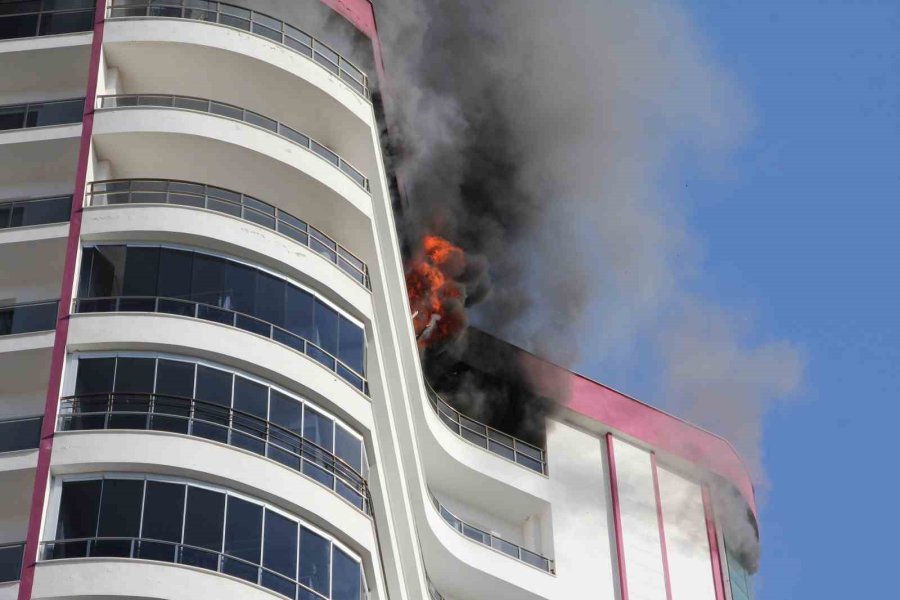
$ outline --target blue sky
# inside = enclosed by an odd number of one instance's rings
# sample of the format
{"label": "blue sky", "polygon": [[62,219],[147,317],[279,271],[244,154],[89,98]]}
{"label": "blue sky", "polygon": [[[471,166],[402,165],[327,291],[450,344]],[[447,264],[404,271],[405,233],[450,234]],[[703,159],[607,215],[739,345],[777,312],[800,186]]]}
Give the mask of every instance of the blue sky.
{"label": "blue sky", "polygon": [[752,107],[756,124],[732,161],[731,176],[712,180],[700,170],[678,166],[691,227],[705,244],[704,274],[695,283],[700,292],[721,305],[752,311],[755,328],[769,337],[790,339],[804,348],[808,362],[802,391],[766,415],[764,427],[764,464],[772,485],[761,511],[763,559],[757,582],[757,600],[883,597],[889,587],[898,535],[897,473],[890,460],[900,421],[900,280],[897,269],[900,243],[900,0],[695,0],[684,5],[719,62],[740,83]]}

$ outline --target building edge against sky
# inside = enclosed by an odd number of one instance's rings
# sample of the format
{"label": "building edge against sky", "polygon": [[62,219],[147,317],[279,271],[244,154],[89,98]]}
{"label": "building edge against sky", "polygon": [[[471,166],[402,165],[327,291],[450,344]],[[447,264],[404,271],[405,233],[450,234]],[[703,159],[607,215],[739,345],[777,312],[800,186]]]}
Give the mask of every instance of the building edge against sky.
{"label": "building edge against sky", "polygon": [[0,591],[0,600],[67,597],[220,598],[520,600],[590,598],[649,600],[746,600],[752,596],[750,576],[756,552],[755,503],[749,475],[728,442],[581,376],[565,373],[570,399],[548,421],[545,447],[534,446],[467,418],[426,387],[410,318],[390,189],[381,148],[377,80],[383,72],[373,4],[366,0],[233,0],[232,4],[185,0],[38,0],[0,3],[0,256]]}

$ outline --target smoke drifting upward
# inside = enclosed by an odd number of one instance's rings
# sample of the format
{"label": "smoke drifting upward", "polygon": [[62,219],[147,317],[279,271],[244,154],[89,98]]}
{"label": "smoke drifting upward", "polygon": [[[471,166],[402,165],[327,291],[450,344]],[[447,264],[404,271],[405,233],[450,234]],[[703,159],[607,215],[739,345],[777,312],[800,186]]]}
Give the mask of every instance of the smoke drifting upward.
{"label": "smoke drifting upward", "polygon": [[704,49],[686,14],[673,4],[649,0],[571,0],[504,2],[493,0],[379,0],[379,26],[388,74],[388,116],[402,143],[390,159],[409,201],[400,218],[406,246],[418,253],[425,235],[436,234],[465,249],[466,261],[483,267],[477,286],[462,289],[469,319],[491,332],[563,365],[588,364],[593,366],[626,365],[647,348],[662,361],[661,399],[676,403],[680,412],[734,441],[752,467],[759,467],[761,418],[769,405],[792,394],[802,380],[803,362],[796,347],[787,342],[751,344],[737,317],[714,303],[695,298],[690,286],[702,269],[699,242],[686,225],[684,210],[664,182],[675,161],[696,161],[714,173],[743,138],[752,120],[735,85]]}

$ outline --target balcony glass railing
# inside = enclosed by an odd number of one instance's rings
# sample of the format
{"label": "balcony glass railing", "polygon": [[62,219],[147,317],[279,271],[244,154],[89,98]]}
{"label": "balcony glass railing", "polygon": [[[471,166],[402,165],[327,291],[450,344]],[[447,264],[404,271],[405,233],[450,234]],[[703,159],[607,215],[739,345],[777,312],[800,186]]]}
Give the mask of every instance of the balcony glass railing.
{"label": "balcony glass railing", "polygon": [[314,343],[292,332],[252,316],[218,306],[175,298],[144,296],[120,296],[122,297],[78,298],[74,300],[74,313],[120,312],[135,312],[158,313],[184,316],[213,322],[238,328],[267,338],[300,352],[334,373],[362,393],[368,395],[368,383],[364,378],[333,355]]}
{"label": "balcony glass railing", "polygon": [[364,190],[369,191],[369,180],[359,171],[330,149],[307,136],[275,120],[237,106],[212,100],[183,96],[147,94],[145,95],[120,95],[99,97],[99,109],[139,108],[171,108],[206,113],[238,121],[269,131],[310,151],[336,168]]}
{"label": "balcony glass railing", "polygon": [[84,98],[36,103],[0,106],[0,131],[78,123],[82,121],[84,105]]}
{"label": "balcony glass railing", "polygon": [[14,543],[0,544],[0,583],[5,583],[18,581],[20,577],[24,547],[24,542],[18,542]]}
{"label": "balcony glass railing", "polygon": [[42,421],[42,416],[26,417],[0,420],[0,453],[35,449],[39,446]]}
{"label": "balcony glass railing", "polygon": [[[185,565],[231,575],[271,589],[280,595],[301,600],[328,600],[329,596],[322,595],[310,587],[311,577],[292,578],[254,562],[235,556],[236,552],[227,554],[213,549],[164,540],[128,537],[92,537],[41,542],[40,554],[42,562],[65,558],[95,558],[108,557],[150,560]],[[368,600],[368,593],[361,588],[353,599]]]}
{"label": "balcony glass railing", "polygon": [[93,26],[95,0],[23,0],[0,3],[0,40],[91,31]]}
{"label": "balcony glass railing", "polygon": [[55,329],[58,310],[58,300],[46,301],[19,304],[10,306],[0,307],[0,336],[47,331]]}
{"label": "balcony glass railing", "polygon": [[[88,195],[88,206],[100,206],[130,204],[168,204],[201,208],[234,216],[276,231],[309,248],[330,262],[338,266],[345,274],[365,287],[371,289],[366,264],[339,244],[333,239],[307,223],[272,205],[242,193],[203,184],[183,181],[140,179],[101,181],[92,183]],[[0,204],[0,222],[3,213]]]}
{"label": "balcony glass railing", "polygon": [[54,197],[6,201],[0,201],[0,230],[11,228],[69,222],[72,199],[71,195]]}
{"label": "balcony glass railing", "polygon": [[544,450],[465,416],[444,400],[426,383],[427,389],[431,404],[440,418],[449,429],[464,439],[533,471],[546,475],[547,469]]}
{"label": "balcony glass railing", "polygon": [[110,18],[138,17],[177,18],[197,20],[234,28],[260,36],[292,50],[311,60],[316,64],[338,78],[355,92],[365,98],[369,98],[368,79],[364,72],[326,45],[312,36],[284,22],[259,12],[225,3],[205,0],[112,0],[109,12]]}
{"label": "balcony glass railing", "polygon": [[465,522],[457,517],[439,502],[437,498],[432,495],[433,504],[445,522],[465,537],[548,573],[555,573],[554,561],[541,555],[523,548],[517,545]]}
{"label": "balcony glass railing", "polygon": [[58,431],[104,430],[143,430],[164,431],[204,438],[245,449],[278,462],[330,489],[367,515],[371,515],[370,498],[365,478],[353,467],[329,451],[296,433],[260,417],[219,404],[195,399],[159,394],[114,392],[103,394],[83,394],[62,399],[57,427]]}

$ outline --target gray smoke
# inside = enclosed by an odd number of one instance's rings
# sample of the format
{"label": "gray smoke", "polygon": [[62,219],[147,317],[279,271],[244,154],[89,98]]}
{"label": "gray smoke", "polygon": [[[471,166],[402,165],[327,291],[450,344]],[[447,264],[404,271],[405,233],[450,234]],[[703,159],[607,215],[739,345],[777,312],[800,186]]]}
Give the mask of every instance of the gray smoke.
{"label": "gray smoke", "polygon": [[802,380],[804,364],[799,350],[787,341],[755,342],[727,309],[693,296],[690,284],[702,270],[701,244],[686,225],[685,210],[664,184],[665,171],[677,160],[698,162],[713,176],[723,172],[730,152],[741,142],[753,121],[737,86],[712,58],[683,10],[674,4],[648,0],[523,0],[516,2],[489,0],[380,0],[379,25],[388,73],[387,111],[403,142],[392,159],[408,201],[400,223],[411,248],[425,230],[440,233],[483,261],[492,283],[479,289],[471,318],[493,333],[565,365],[590,358],[591,364],[620,365],[636,358],[638,349],[650,349],[663,362],[662,399],[683,414],[734,441],[760,480],[761,418],[769,406],[795,392]]}

